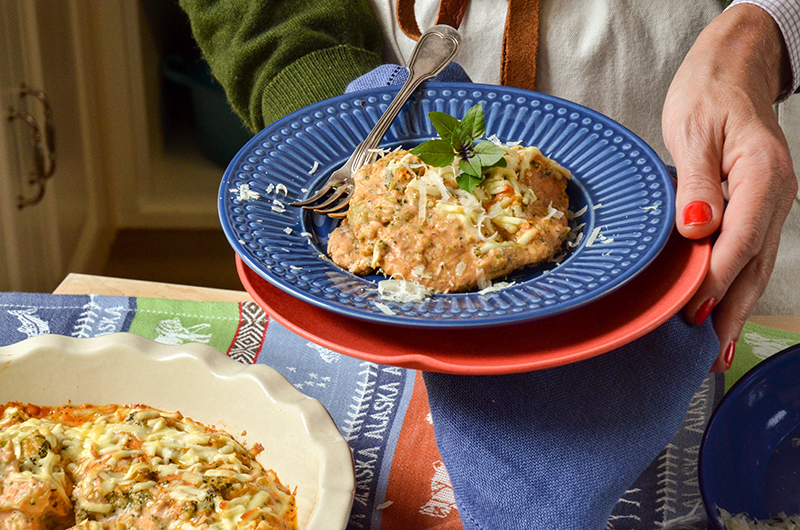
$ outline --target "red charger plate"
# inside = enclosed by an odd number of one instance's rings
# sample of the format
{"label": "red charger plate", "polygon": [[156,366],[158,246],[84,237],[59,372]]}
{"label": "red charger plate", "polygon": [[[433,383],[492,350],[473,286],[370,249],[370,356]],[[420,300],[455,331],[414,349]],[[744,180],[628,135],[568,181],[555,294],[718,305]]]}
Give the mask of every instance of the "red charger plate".
{"label": "red charger plate", "polygon": [[625,285],[597,301],[560,315],[524,323],[477,329],[423,329],[372,323],[337,314],[304,302],[274,286],[251,269],[237,256],[236,263],[239,276],[246,290],[267,314],[295,333],[317,344],[346,355],[381,364],[430,371],[467,375],[490,375],[517,373],[560,366],[596,356],[628,343],[651,331],[677,313],[699,288],[710,263],[711,244],[708,239],[694,241],[685,239],[674,230],[665,247],[649,266]]}

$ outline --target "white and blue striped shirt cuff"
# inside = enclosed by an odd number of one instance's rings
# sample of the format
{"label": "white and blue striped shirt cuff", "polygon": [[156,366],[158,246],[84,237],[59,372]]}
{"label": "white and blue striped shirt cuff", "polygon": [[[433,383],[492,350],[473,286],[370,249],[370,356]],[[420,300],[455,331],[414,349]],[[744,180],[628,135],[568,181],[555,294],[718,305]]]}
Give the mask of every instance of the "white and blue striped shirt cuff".
{"label": "white and blue striped shirt cuff", "polygon": [[800,85],[800,0],[733,0],[729,6],[745,3],[757,5],[767,11],[777,23],[783,35],[788,52],[792,71],[792,87],[780,95],[779,101],[783,100],[796,91]]}

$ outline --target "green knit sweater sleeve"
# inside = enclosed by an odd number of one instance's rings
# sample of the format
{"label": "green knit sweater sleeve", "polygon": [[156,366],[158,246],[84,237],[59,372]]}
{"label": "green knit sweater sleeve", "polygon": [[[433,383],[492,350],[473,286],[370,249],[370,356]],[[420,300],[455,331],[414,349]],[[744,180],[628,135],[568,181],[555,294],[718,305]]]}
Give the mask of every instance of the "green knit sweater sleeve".
{"label": "green knit sweater sleeve", "polygon": [[302,107],[342,93],[349,82],[381,64],[382,39],[379,25],[366,0],[180,0],[181,7],[188,15],[194,36],[215,77],[222,85],[232,106],[251,130],[258,131],[279,118]]}

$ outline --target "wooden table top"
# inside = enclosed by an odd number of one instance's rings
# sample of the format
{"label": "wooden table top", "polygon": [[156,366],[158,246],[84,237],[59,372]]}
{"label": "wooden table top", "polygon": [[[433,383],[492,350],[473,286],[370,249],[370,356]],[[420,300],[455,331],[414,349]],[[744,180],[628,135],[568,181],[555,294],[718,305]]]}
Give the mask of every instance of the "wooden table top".
{"label": "wooden table top", "polygon": [[[254,301],[246,291],[239,291],[146,281],[115,278],[102,276],[70,273],[54,291],[54,294],[88,294],[158,298],[193,301],[216,301],[229,302]],[[754,323],[768,327],[800,333],[800,315],[753,315],[749,320]]]}
{"label": "wooden table top", "polygon": [[192,301],[214,301],[229,302],[254,301],[246,291],[237,291],[148,281],[125,279],[102,276],[70,273],[54,291],[54,294],[92,294],[112,296],[124,296],[158,298]]}

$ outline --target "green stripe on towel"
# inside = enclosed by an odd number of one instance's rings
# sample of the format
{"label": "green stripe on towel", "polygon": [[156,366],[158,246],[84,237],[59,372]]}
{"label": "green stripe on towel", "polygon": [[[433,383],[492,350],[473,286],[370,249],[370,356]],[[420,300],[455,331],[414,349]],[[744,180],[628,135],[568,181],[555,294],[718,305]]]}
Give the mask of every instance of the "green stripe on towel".
{"label": "green stripe on towel", "polygon": [[179,344],[194,342],[208,344],[226,353],[234,338],[239,325],[240,315],[239,304],[231,302],[194,302],[167,300],[151,298],[137,298],[137,310],[130,327],[130,332],[144,336],[165,344]]}
{"label": "green stripe on towel", "polygon": [[731,367],[725,374],[725,392],[729,390],[734,383],[752,368],[765,359],[791,346],[800,343],[800,333],[792,332],[761,326],[747,321],[736,345],[736,353]]}

